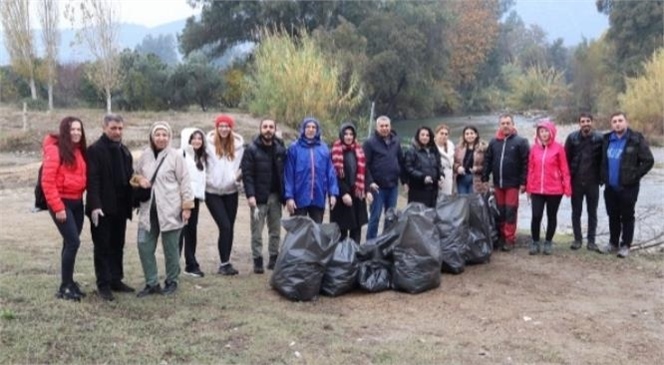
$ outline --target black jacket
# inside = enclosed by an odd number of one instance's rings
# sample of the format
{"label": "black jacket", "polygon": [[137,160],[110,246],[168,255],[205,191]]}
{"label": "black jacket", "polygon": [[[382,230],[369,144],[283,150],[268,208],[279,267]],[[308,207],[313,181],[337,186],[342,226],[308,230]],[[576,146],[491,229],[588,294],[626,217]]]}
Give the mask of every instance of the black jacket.
{"label": "black jacket", "polygon": [[593,131],[588,137],[584,137],[580,131],[576,131],[568,135],[565,144],[565,149],[572,181],[577,184],[581,183],[600,184],[600,169],[602,158],[602,134]]}
{"label": "black jacket", "polygon": [[[407,150],[405,154],[404,161],[405,168],[409,190],[413,189],[418,190],[438,190],[438,184],[441,174],[441,161],[438,149],[434,146],[423,148],[414,144],[413,147]],[[433,184],[425,184],[424,180],[426,176],[430,176],[433,180]]]}
{"label": "black jacket", "polygon": [[[641,133],[636,132],[628,128],[626,132],[626,136],[627,140],[620,161],[620,186],[631,186],[639,183],[641,178],[647,174],[654,165],[654,158],[647,142]],[[608,184],[608,164],[607,151],[611,132],[603,134],[601,173],[602,183]]]}
{"label": "black jacket", "polygon": [[376,183],[381,188],[390,188],[398,186],[399,179],[403,177],[403,156],[400,143],[400,139],[397,135],[395,131],[392,131],[388,142],[375,132],[371,137],[364,142],[363,147],[366,159],[367,178],[365,183],[367,192],[372,183]]}
{"label": "black jacket", "polygon": [[515,134],[511,134],[506,138],[500,138],[496,137],[491,140],[487,149],[485,156],[482,181],[488,183],[490,174],[493,174],[493,186],[500,188],[513,188],[527,185],[526,184],[529,156],[529,145],[526,139]]}
{"label": "black jacket", "polygon": [[[111,141],[106,135],[102,135],[98,140],[88,147],[87,152],[87,179],[86,212],[89,216],[94,209],[102,209],[105,215],[115,215],[124,216],[130,220],[132,216],[132,188],[129,184],[129,180],[133,174],[133,159],[131,153],[124,144]],[[112,160],[112,148],[119,148],[122,157],[124,169],[124,175],[127,179],[126,184],[117,184],[115,181],[116,174],[120,173],[117,169]]]}
{"label": "black jacket", "polygon": [[257,204],[266,204],[270,194],[274,177],[273,174],[277,173],[276,180],[278,187],[277,191],[281,201],[283,199],[283,178],[284,164],[286,153],[286,149],[282,140],[275,137],[273,138],[274,156],[274,161],[271,157],[269,150],[270,146],[266,146],[262,141],[261,137],[257,136],[244,152],[241,164],[242,175],[246,197],[255,197]]}

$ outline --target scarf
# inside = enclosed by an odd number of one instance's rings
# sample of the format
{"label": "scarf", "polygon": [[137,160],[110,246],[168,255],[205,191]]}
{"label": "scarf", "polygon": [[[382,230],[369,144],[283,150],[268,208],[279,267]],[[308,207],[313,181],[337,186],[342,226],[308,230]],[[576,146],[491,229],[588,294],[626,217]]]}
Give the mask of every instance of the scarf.
{"label": "scarf", "polygon": [[341,140],[337,140],[333,144],[331,153],[333,165],[339,178],[343,179],[345,178],[344,167],[344,160],[343,156],[345,151],[354,150],[357,161],[357,169],[353,194],[358,198],[365,198],[365,185],[364,181],[366,164],[365,157],[362,147],[354,141],[351,145],[344,144]]}

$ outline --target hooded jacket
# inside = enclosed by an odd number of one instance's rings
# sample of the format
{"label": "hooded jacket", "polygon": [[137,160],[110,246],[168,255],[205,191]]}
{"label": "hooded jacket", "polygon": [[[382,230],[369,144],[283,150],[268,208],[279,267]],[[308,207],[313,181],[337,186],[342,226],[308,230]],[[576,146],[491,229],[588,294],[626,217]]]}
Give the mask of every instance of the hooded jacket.
{"label": "hooded jacket", "polygon": [[555,141],[557,131],[555,125],[549,121],[544,121],[537,124],[537,130],[541,128],[546,128],[550,134],[550,138],[548,144],[544,144],[539,138],[538,132],[536,132],[535,142],[530,151],[526,191],[531,194],[552,195],[560,195],[571,196],[571,183],[568,165],[564,147],[559,143]]}
{"label": "hooded jacket", "polygon": [[57,138],[47,134],[43,141],[43,164],[41,180],[42,188],[49,208],[54,212],[59,212],[64,210],[65,206],[62,200],[64,199],[81,200],[86,187],[87,179],[87,169],[86,162],[79,148],[74,148],[74,156],[75,160],[72,165],[63,164],[60,158]]}
{"label": "hooded jacket", "polygon": [[489,176],[493,174],[493,186],[500,188],[518,188],[526,185],[526,180],[528,171],[529,153],[529,147],[527,139],[517,135],[516,128],[509,136],[505,136],[501,129],[498,129],[495,136],[490,142],[485,154],[484,166],[482,172],[482,182],[489,182]]}
{"label": "hooded jacket", "polygon": [[[320,140],[320,124],[315,118],[307,117],[302,122],[300,126],[300,137],[288,147],[284,172],[284,200],[293,199],[298,208],[313,206],[320,208],[325,208],[326,196],[339,196],[336,174],[332,164],[329,148]],[[317,129],[314,138],[310,140],[305,137],[305,126],[309,123],[314,123]]]}
{"label": "hooded jacket", "polygon": [[184,128],[181,132],[181,148],[178,153],[184,157],[186,166],[189,174],[192,190],[195,198],[204,201],[205,199],[206,175],[206,163],[203,164],[203,170],[199,170],[196,165],[195,156],[195,152],[193,146],[189,144],[189,140],[192,134],[197,131],[201,133],[204,140],[204,145],[200,148],[205,148],[207,143],[205,134],[201,129],[195,128]]}
{"label": "hooded jacket", "polygon": [[257,204],[267,204],[272,188],[273,180],[278,184],[278,193],[280,200],[283,195],[283,179],[284,165],[286,157],[286,149],[282,140],[274,136],[271,146],[265,145],[259,134],[246,149],[241,163],[242,176],[246,198],[255,197]]}
{"label": "hooded jacket", "polygon": [[233,137],[235,150],[234,158],[231,160],[224,156],[217,156],[214,142],[215,130],[208,132],[206,144],[206,149],[208,156],[208,163],[206,179],[206,186],[205,191],[212,194],[223,195],[233,194],[238,192],[237,181],[238,174],[240,170],[240,164],[242,160],[244,151],[244,140],[241,135],[231,132]]}
{"label": "hooded jacket", "polygon": [[[139,212],[139,228],[149,232],[151,227],[150,216],[150,210],[154,200],[157,211],[160,232],[166,232],[182,228],[184,224],[182,220],[182,210],[194,208],[194,198],[187,168],[181,154],[170,146],[170,141],[168,146],[159,152],[156,157],[151,145],[145,149],[136,164],[135,173],[140,176],[151,179],[159,163],[163,160],[152,185],[152,191],[151,198],[147,201],[140,203]],[[166,129],[169,135],[169,140],[172,139],[172,129],[164,122],[155,122],[150,130],[149,141],[152,142],[152,133],[156,127]],[[138,176],[134,176],[131,182],[134,187],[138,186]]]}

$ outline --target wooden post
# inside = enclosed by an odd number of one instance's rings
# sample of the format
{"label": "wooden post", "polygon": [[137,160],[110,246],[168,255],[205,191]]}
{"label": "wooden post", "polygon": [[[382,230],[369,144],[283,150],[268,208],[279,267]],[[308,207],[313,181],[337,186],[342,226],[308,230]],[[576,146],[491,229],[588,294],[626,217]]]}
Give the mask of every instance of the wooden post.
{"label": "wooden post", "polygon": [[27,103],[25,102],[23,102],[23,107],[22,120],[23,126],[22,124],[22,129],[23,131],[27,131],[27,126],[28,128],[27,121]]}

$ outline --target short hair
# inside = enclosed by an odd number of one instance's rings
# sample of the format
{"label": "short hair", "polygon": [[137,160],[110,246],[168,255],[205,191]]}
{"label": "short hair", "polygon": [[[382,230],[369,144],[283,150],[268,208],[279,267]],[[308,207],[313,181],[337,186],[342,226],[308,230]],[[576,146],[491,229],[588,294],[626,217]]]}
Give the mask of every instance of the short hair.
{"label": "short hair", "polygon": [[514,119],[512,114],[506,113],[499,115],[499,120],[506,118],[509,118],[512,123],[514,123]]}
{"label": "short hair", "polygon": [[112,113],[110,113],[105,115],[103,121],[106,126],[112,122],[123,123],[124,121],[121,115]]}
{"label": "short hair", "polygon": [[594,119],[592,114],[587,112],[583,112],[579,114],[578,120],[580,120],[582,118],[588,118],[592,121]]}
{"label": "short hair", "polygon": [[272,118],[267,117],[262,119],[261,120],[259,124],[259,129],[262,128],[263,123],[266,121],[272,121],[274,124],[276,129],[277,124],[276,120]]}
{"label": "short hair", "polygon": [[613,119],[615,117],[619,115],[623,115],[625,118],[626,120],[627,118],[627,114],[624,112],[621,111],[617,111],[611,114],[609,119]]}
{"label": "short hair", "polygon": [[386,121],[387,123],[391,123],[391,122],[390,118],[384,115],[382,115],[376,118],[376,124],[381,121]]}

